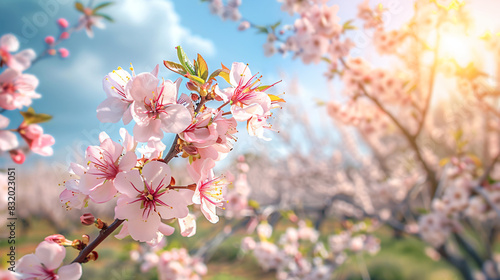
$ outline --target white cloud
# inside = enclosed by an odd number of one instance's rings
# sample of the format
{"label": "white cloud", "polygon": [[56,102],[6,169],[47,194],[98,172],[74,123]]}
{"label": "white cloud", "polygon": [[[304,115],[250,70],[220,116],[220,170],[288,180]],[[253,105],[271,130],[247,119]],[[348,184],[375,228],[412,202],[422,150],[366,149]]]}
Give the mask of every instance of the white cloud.
{"label": "white cloud", "polygon": [[[145,31],[144,35],[153,35],[152,37],[144,38],[154,44],[154,42],[166,42],[163,40],[168,39],[168,45],[173,46],[178,45],[182,45],[188,48],[203,49],[205,55],[211,56],[215,55],[215,48],[213,42],[207,39],[194,34],[188,29],[181,25],[179,16],[175,11],[174,4],[168,0],[145,0],[141,1],[135,0],[126,0],[117,4],[118,8],[114,13],[120,17],[121,19],[119,24],[129,25],[130,29],[142,29]],[[150,32],[154,34],[147,34]]]}

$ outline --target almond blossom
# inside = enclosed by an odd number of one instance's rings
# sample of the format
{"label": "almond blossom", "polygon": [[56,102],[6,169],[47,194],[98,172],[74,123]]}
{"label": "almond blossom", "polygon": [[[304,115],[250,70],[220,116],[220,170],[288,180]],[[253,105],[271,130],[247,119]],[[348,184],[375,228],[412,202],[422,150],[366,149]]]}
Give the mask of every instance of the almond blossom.
{"label": "almond blossom", "polygon": [[8,69],[0,74],[0,107],[7,110],[22,109],[23,106],[28,106],[32,103],[32,99],[42,97],[34,91],[38,85],[38,80],[35,76],[28,74],[24,74],[12,69]]}
{"label": "almond blossom", "polygon": [[197,204],[201,204],[201,210],[205,217],[212,223],[217,223],[219,219],[216,213],[216,208],[222,208],[223,204],[223,193],[225,188],[228,184],[225,180],[219,177],[215,177],[212,169],[215,165],[215,162],[211,159],[205,159],[201,167],[199,179],[192,178],[197,180],[196,190],[192,199],[193,203]]}
{"label": "almond blossom", "polygon": [[141,73],[136,76],[131,83],[127,85],[127,90],[134,100],[132,107],[132,116],[136,123],[134,130],[134,134],[136,139],[141,142],[146,142],[152,137],[160,139],[163,138],[163,131],[170,133],[181,133],[191,122],[191,115],[188,109],[182,105],[177,103],[177,97],[181,79],[178,79],[174,84],[171,80],[162,81],[159,87],[159,79],[154,75],[150,73]]}
{"label": "almond blossom", "polygon": [[13,70],[20,72],[25,70],[30,67],[32,61],[36,56],[35,52],[31,49],[27,49],[13,55],[12,53],[17,51],[19,48],[19,42],[17,38],[12,34],[4,34],[0,39],[0,68],[5,64],[6,65]]}
{"label": "almond blossom", "polygon": [[[120,67],[107,74],[103,80],[103,88],[107,97],[97,108],[97,118],[102,122],[106,122],[117,123],[123,116],[123,123],[128,124],[132,119],[132,115],[130,110],[130,106],[134,100],[127,89],[127,85],[132,81],[135,76],[134,71],[131,75]],[[158,73],[158,66],[151,72],[156,77]]]}
{"label": "almond blossom", "polygon": [[263,115],[271,109],[271,101],[268,95],[261,91],[259,89],[257,84],[260,80],[251,74],[247,64],[235,62],[232,65],[229,75],[230,83],[232,87],[221,90],[216,86],[216,94],[223,99],[224,102],[229,102],[231,105],[231,112],[236,121],[245,121],[256,115]]}
{"label": "almond blossom", "polygon": [[32,152],[36,153],[43,156],[51,156],[53,153],[53,148],[51,147],[55,142],[53,136],[43,133],[43,129],[39,124],[35,124],[25,125],[24,123],[18,129],[19,133],[28,144]]}
{"label": "almond blossom", "polygon": [[74,263],[60,267],[66,254],[66,251],[64,247],[52,242],[44,241],[38,245],[34,254],[29,254],[22,257],[19,261],[16,271],[21,275],[19,279],[27,279],[74,280],[80,279],[82,273],[82,269],[80,263]]}
{"label": "almond blossom", "polygon": [[126,219],[128,222],[128,233],[136,240],[144,242],[154,239],[158,231],[165,235],[169,235],[173,233],[173,228],[161,222],[162,219],[181,218],[186,217],[189,213],[187,206],[191,203],[192,191],[187,189],[168,189],[171,179],[171,172],[169,166],[160,162],[154,161],[145,164],[142,169],[142,173],[135,169],[127,172],[119,173],[115,181],[115,185],[118,191],[122,194],[119,198],[115,210],[115,218],[120,219]]}

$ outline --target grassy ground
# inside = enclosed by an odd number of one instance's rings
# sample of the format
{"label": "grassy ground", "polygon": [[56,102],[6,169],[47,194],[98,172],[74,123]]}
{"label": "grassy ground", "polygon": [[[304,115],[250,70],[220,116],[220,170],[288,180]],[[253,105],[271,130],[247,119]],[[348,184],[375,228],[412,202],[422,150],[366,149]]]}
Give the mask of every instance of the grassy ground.
{"label": "grassy ground", "polygon": [[[366,267],[370,274],[372,280],[379,280],[406,279],[413,280],[422,279],[437,280],[460,279],[456,272],[443,261],[433,261],[424,254],[425,244],[413,238],[394,239],[390,230],[383,229],[379,231],[378,236],[381,240],[381,251],[375,256],[364,255],[351,257],[348,262],[337,270],[334,278],[348,280],[363,279],[360,272]],[[156,279],[157,277],[153,270],[148,273],[141,273],[137,264],[132,263],[129,258],[129,250],[137,244],[129,239],[120,241],[114,238],[109,238],[98,248],[99,258],[97,262],[84,265],[84,279],[105,279],[109,280],[128,279]],[[263,272],[251,255],[243,256],[239,250],[240,241],[245,232],[239,232],[220,245],[208,264],[208,274],[205,279],[217,280],[234,279],[253,279],[266,280],[275,278],[273,272]],[[53,230],[43,220],[33,221],[29,229],[19,229],[17,236],[17,249],[18,259],[25,254],[32,253],[39,242]],[[177,233],[168,238],[168,248],[184,246],[194,250],[223,229],[224,224],[212,225],[203,221],[198,224],[198,233],[192,238],[183,238]],[[97,233],[97,229],[89,227],[83,227],[77,232],[68,237],[76,239],[84,232],[94,237]],[[71,261],[76,255],[76,251],[68,249],[67,262]],[[5,252],[8,245],[5,240],[0,240],[0,251]],[[333,228],[334,223],[327,223],[322,231],[327,231]],[[1,263],[5,264],[5,253],[0,256]],[[278,231],[283,231],[287,225],[279,226]]]}

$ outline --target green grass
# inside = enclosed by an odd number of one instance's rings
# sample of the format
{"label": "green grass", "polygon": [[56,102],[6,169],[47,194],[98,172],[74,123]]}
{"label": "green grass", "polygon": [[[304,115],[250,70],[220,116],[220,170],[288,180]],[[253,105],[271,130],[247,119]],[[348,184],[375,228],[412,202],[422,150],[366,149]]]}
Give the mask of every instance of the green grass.
{"label": "green grass", "polygon": [[[382,229],[376,234],[381,240],[381,251],[376,255],[372,256],[365,254],[361,258],[353,256],[342,266],[337,269],[334,276],[335,279],[355,280],[362,279],[361,272],[364,263],[370,274],[372,280],[382,280],[402,279],[415,280],[419,279],[442,280],[461,279],[453,268],[443,261],[433,261],[426,256],[424,250],[426,245],[420,241],[410,237],[395,239],[389,229]],[[147,273],[141,273],[138,265],[129,260],[129,250],[138,244],[129,238],[120,241],[114,238],[108,238],[98,248],[99,257],[98,261],[84,265],[83,279],[105,279],[109,280],[122,279],[136,279],[140,280],[157,279],[156,271],[152,270]],[[229,238],[217,248],[208,264],[208,274],[204,279],[214,280],[237,279],[248,280],[257,279],[262,280],[275,279],[275,272],[263,272],[258,266],[252,255],[243,256],[239,250],[241,238],[245,236],[245,232],[241,231]],[[198,224],[198,233],[190,238],[184,238],[177,232],[168,238],[167,248],[186,247],[190,250],[198,248],[225,228],[222,223],[214,225],[201,220]],[[42,220],[32,220],[30,229],[18,231],[17,248],[18,259],[23,255],[34,252],[36,246],[53,230]],[[73,232],[70,237],[75,239],[85,233],[95,237],[98,230],[92,227],[81,227],[77,232]],[[75,250],[69,249],[65,262],[69,262],[77,255]],[[336,222],[327,222],[323,228],[324,232],[337,226]],[[285,230],[288,225],[281,223],[274,235],[278,235]],[[0,246],[2,252],[9,246],[6,241],[2,239]],[[0,259],[4,265],[4,256],[0,256]]]}

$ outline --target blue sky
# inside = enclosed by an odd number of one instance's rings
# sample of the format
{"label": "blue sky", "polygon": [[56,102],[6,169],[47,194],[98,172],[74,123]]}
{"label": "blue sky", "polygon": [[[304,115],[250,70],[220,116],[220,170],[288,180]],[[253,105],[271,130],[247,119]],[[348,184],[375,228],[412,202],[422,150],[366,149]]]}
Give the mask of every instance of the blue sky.
{"label": "blue sky", "polygon": [[[51,58],[41,61],[26,72],[36,75],[41,80],[37,92],[42,93],[42,98],[34,101],[33,106],[37,112],[49,113],[55,117],[52,121],[43,125],[45,130],[56,138],[54,157],[59,160],[68,161],[67,155],[74,151],[82,153],[89,144],[96,144],[99,131],[106,130],[115,140],[121,123],[113,125],[101,124],[96,117],[95,110],[98,104],[106,98],[101,88],[102,78],[109,72],[119,66],[127,67],[132,62],[137,73],[148,71],[164,60],[176,60],[175,46],[180,44],[193,59],[198,52],[204,56],[211,70],[218,68],[221,62],[229,66],[234,60],[249,63],[251,69],[264,75],[263,81],[269,83],[282,79],[281,74],[285,74],[282,82],[275,90],[277,94],[285,91],[292,79],[298,79],[302,89],[311,97],[327,100],[331,98],[326,80],[323,76],[324,66],[304,65],[298,61],[276,55],[270,58],[263,56],[262,46],[266,36],[255,34],[254,30],[243,32],[237,31],[237,23],[225,21],[209,13],[208,4],[195,0],[117,0],[115,5],[104,11],[115,19],[115,23],[106,23],[106,30],[96,30],[94,39],[89,39],[84,32],[74,33],[70,39],[60,46],[70,50],[71,55],[68,59]],[[58,29],[55,22],[59,17],[65,17],[72,23],[76,22],[80,14],[74,9],[72,0],[48,0],[57,7],[54,13],[49,13],[47,23],[39,25],[33,37],[23,35],[23,28],[38,15],[46,13],[39,0],[2,0],[0,4],[0,34],[13,33],[20,37],[21,48],[33,48],[39,54],[44,48],[43,38],[48,35],[57,35]],[[282,20],[287,23],[293,23],[291,16],[280,11],[280,3],[273,0],[243,0],[241,11],[244,17],[258,24],[267,24]],[[397,2],[402,11],[392,15],[392,24],[396,26],[405,20],[412,11],[411,1],[382,0],[381,3]],[[483,21],[500,8],[499,4],[484,0],[473,1],[477,7],[486,6],[477,9]],[[358,1],[332,1],[340,4],[342,22],[354,17]],[[313,111],[314,105],[312,98],[301,99],[306,113]],[[175,74],[168,72],[162,65],[160,75],[169,79],[176,79]],[[14,126],[19,123],[18,112],[10,115]],[[29,161],[41,158],[30,154]]]}

